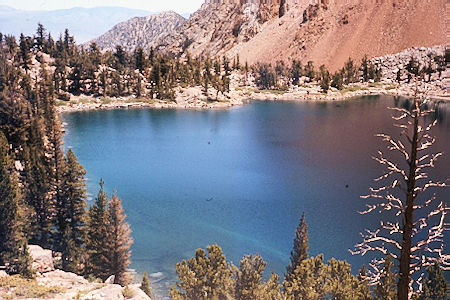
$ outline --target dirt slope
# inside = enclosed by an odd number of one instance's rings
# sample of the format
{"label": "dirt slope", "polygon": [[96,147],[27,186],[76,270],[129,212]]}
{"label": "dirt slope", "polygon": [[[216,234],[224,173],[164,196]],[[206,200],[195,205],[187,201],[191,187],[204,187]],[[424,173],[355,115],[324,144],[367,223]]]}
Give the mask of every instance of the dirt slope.
{"label": "dirt slope", "polygon": [[[432,46],[446,43],[445,11],[447,6],[444,0],[332,0],[325,4],[321,3],[314,6],[308,6],[310,1],[299,1],[300,5],[288,11],[286,15],[281,18],[275,18],[264,24],[262,30],[248,42],[236,45],[227,53],[231,56],[239,54],[242,62],[254,63],[258,61],[274,62],[278,60],[292,61],[292,59],[300,59],[305,63],[309,60],[315,61],[316,65],[325,64],[332,70],[340,69],[349,56],[358,61],[366,54],[370,57],[379,56],[391,53],[395,53],[407,48],[417,46]],[[306,7],[310,14],[303,14]]]}

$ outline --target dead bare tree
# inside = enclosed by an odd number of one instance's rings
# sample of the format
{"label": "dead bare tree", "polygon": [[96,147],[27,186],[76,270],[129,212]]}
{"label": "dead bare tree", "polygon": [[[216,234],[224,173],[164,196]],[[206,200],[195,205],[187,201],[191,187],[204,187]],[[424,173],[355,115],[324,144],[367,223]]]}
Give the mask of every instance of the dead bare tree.
{"label": "dead bare tree", "polygon": [[[388,150],[397,154],[392,153],[392,157],[399,154],[401,158],[397,161],[389,158],[379,151],[379,156],[373,158],[386,168],[386,172],[374,180],[380,183],[380,187],[370,189],[370,194],[361,198],[373,200],[361,214],[367,214],[373,212],[379,212],[381,220],[379,227],[374,230],[366,230],[362,235],[363,241],[355,246],[351,253],[363,255],[369,252],[378,252],[385,256],[389,254],[399,262],[397,272],[398,281],[397,286],[397,292],[398,300],[407,300],[413,291],[414,282],[420,289],[421,275],[425,267],[438,261],[444,269],[450,270],[450,255],[444,252],[444,231],[449,230],[450,226],[445,217],[449,210],[444,201],[437,198],[435,193],[431,194],[429,188],[446,187],[447,180],[440,182],[430,180],[427,170],[434,167],[437,160],[443,153],[430,153],[429,148],[435,143],[435,138],[430,135],[430,130],[436,125],[436,121],[430,123],[426,122],[426,116],[434,112],[433,108],[428,110],[429,101],[416,88],[413,107],[411,111],[403,108],[391,108],[398,114],[392,118],[398,123],[393,125],[401,129],[401,134],[399,140],[383,133],[378,135],[384,141],[388,143]],[[373,285],[378,282],[384,258],[372,260],[370,278]]]}

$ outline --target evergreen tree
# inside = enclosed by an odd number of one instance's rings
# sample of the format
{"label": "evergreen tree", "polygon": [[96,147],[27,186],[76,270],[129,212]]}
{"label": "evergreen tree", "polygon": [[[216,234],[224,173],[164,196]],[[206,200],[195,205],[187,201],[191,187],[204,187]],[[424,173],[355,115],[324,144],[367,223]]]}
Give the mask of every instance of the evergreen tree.
{"label": "evergreen tree", "polygon": [[[44,121],[45,133],[47,140],[45,152],[48,176],[50,184],[50,198],[45,199],[45,203],[40,203],[45,207],[39,208],[40,213],[39,222],[42,222],[42,228],[46,228],[48,220],[54,216],[54,208],[57,203],[63,203],[61,188],[65,166],[64,154],[62,150],[62,137],[61,124],[55,109],[53,87],[45,65],[42,65],[40,75],[41,79],[38,85],[39,90],[38,93],[39,100],[42,104],[42,116]],[[39,244],[43,247],[49,247],[49,236],[41,234]]]}
{"label": "evergreen tree", "polygon": [[395,277],[392,270],[393,266],[392,256],[388,254],[385,258],[382,271],[381,271],[379,283],[376,285],[374,290],[375,298],[381,300],[393,300],[397,299],[397,295],[396,286],[397,285]]}
{"label": "evergreen tree", "polygon": [[368,82],[369,78],[369,65],[367,55],[365,55],[362,60],[361,65],[362,76],[363,82]]}
{"label": "evergreen tree", "polygon": [[86,271],[85,269],[86,274],[91,274],[104,280],[106,280],[110,275],[107,270],[108,262],[108,254],[109,250],[108,245],[104,240],[107,235],[109,215],[108,214],[108,204],[107,195],[103,189],[104,182],[100,179],[100,189],[93,205],[90,206],[88,214],[87,224],[86,247],[87,254]]}
{"label": "evergreen tree", "polygon": [[327,292],[328,266],[323,263],[323,255],[319,255],[316,257],[311,257],[304,260],[300,263],[289,278],[283,282],[285,300],[317,300],[326,299]]}
{"label": "evergreen tree", "polygon": [[65,162],[65,171],[63,175],[62,186],[62,196],[56,204],[56,225],[58,231],[55,248],[59,246],[62,253],[62,266],[64,270],[77,273],[80,273],[80,263],[82,259],[84,240],[84,230],[86,213],[85,208],[86,207],[85,172],[83,166],[79,164],[75,154],[69,149],[66,155]]}
{"label": "evergreen tree", "polygon": [[150,284],[147,272],[145,272],[143,276],[142,282],[140,288],[140,289],[144,291],[145,294],[152,298],[151,287],[150,289]]}
{"label": "evergreen tree", "polygon": [[419,300],[443,300],[447,299],[447,283],[443,271],[438,262],[433,265],[428,267],[427,270],[428,275],[423,282],[422,291],[419,297]]}
{"label": "evergreen tree", "polygon": [[208,94],[209,82],[210,82],[212,77],[211,72],[211,64],[208,58],[205,63],[205,69],[203,74],[204,80],[204,93],[208,98]]}
{"label": "evergreen tree", "polygon": [[8,154],[9,144],[4,135],[0,130],[0,222],[0,265],[6,265],[8,273],[18,273],[24,276],[28,277],[32,276],[31,265],[32,261],[28,254],[27,243],[22,231],[22,218],[20,209],[21,203],[21,196],[16,178],[15,178],[11,159]]}
{"label": "evergreen tree", "polygon": [[118,70],[122,70],[127,66],[128,58],[127,54],[123,48],[122,46],[118,45],[116,46],[116,50],[114,54],[115,60],[115,69]]}
{"label": "evergreen tree", "polygon": [[299,224],[296,229],[296,232],[293,244],[293,249],[290,255],[290,263],[286,270],[287,270],[286,278],[288,279],[290,275],[294,272],[298,265],[308,257],[308,247],[309,249],[308,240],[308,236],[307,229],[308,227],[305,218],[305,214],[303,211]]}
{"label": "evergreen tree", "polygon": [[351,266],[345,261],[340,261],[333,258],[328,261],[328,279],[326,285],[326,290],[328,294],[329,299],[338,299],[355,300],[359,300],[359,286],[360,282],[351,272]]}
{"label": "evergreen tree", "polygon": [[366,270],[365,265],[363,265],[360,270],[358,274],[357,279],[359,280],[358,299],[361,300],[370,300],[372,299],[372,295],[369,284]]}
{"label": "evergreen tree", "polygon": [[322,90],[326,94],[330,87],[330,82],[331,80],[329,72],[324,65],[321,65],[320,68],[320,78],[319,83]]}
{"label": "evergreen tree", "polygon": [[130,225],[126,221],[126,216],[122,207],[120,198],[114,193],[109,202],[108,211],[108,217],[106,241],[108,251],[107,255],[108,259],[107,269],[110,275],[115,275],[114,283],[124,286],[129,283],[130,279],[127,269],[130,263],[130,257],[131,253],[130,248],[132,244]]}
{"label": "evergreen tree", "polygon": [[222,89],[223,93],[231,91],[230,90],[230,84],[231,80],[230,79],[231,71],[230,64],[228,58],[224,56],[223,59],[223,65],[224,73],[222,77]]}
{"label": "evergreen tree", "polygon": [[184,260],[176,265],[176,269],[178,276],[179,282],[176,283],[178,288],[171,286],[170,295],[173,299],[181,300],[196,299],[200,300],[213,299],[229,299],[233,293],[233,289],[232,268],[228,266],[222,250],[218,245],[215,244],[207,247],[208,256],[203,249],[197,249],[194,258],[189,259],[188,261]]}
{"label": "evergreen tree", "polygon": [[308,61],[307,65],[305,67],[304,73],[306,77],[308,77],[310,82],[312,82],[314,79],[316,75],[315,68],[314,70],[314,65],[312,61]]}
{"label": "evergreen tree", "polygon": [[240,262],[240,270],[237,275],[236,281],[235,298],[241,300],[246,300],[261,299],[264,292],[262,282],[262,277],[266,264],[262,258],[258,255],[247,255],[242,258]]}
{"label": "evergreen tree", "polygon": [[352,59],[350,57],[345,64],[344,69],[344,78],[345,84],[349,84],[354,82],[358,79],[356,78],[357,70],[357,69]]}
{"label": "evergreen tree", "polygon": [[28,131],[28,139],[23,148],[24,174],[23,174],[25,190],[25,201],[28,206],[32,208],[32,212],[29,219],[29,223],[27,227],[28,235],[30,242],[49,247],[48,242],[50,238],[52,221],[52,217],[49,212],[53,211],[52,203],[50,194],[51,186],[51,182],[48,161],[45,155],[46,148],[44,140],[45,138],[42,121],[39,117],[35,116],[32,121],[32,125]]}
{"label": "evergreen tree", "polygon": [[142,73],[145,69],[146,68],[148,63],[146,57],[145,58],[145,53],[142,47],[140,47],[136,49],[134,54],[135,58],[135,68],[139,70]]}
{"label": "evergreen tree", "polygon": [[21,33],[20,40],[20,51],[19,49],[21,65],[27,74],[30,69],[31,61],[31,55],[30,46],[31,48],[30,41],[22,34]]}
{"label": "evergreen tree", "polygon": [[45,33],[45,29],[43,25],[40,23],[38,23],[38,27],[36,32],[35,45],[37,50],[39,51],[43,51],[45,43],[46,43]]}
{"label": "evergreen tree", "polygon": [[263,287],[263,291],[260,299],[263,300],[278,300],[282,299],[282,295],[281,292],[282,286],[279,282],[279,278],[280,279],[278,275],[274,273],[272,273],[270,278],[264,283]]}
{"label": "evergreen tree", "polygon": [[303,76],[303,70],[301,62],[296,60],[293,60],[290,73],[292,74],[290,76],[292,80],[292,84],[297,85],[298,85],[300,77]]}
{"label": "evergreen tree", "polygon": [[339,90],[342,90],[343,86],[343,70],[336,72],[333,76],[331,84],[331,86]]}

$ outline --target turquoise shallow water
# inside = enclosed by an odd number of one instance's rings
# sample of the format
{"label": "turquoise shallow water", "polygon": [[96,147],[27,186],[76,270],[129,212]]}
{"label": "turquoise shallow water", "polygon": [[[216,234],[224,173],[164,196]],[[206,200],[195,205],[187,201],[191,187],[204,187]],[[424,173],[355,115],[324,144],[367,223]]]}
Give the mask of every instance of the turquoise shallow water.
{"label": "turquoise shallow water", "polygon": [[[369,258],[350,255],[348,249],[361,240],[358,232],[376,225],[376,216],[360,216],[357,211],[363,209],[365,201],[360,199],[382,170],[371,158],[384,144],[373,135],[380,132],[395,132],[387,107],[403,103],[391,97],[366,97],[358,100],[335,103],[254,102],[248,105],[227,110],[194,111],[182,110],[125,110],[70,113],[62,117],[66,123],[65,146],[72,148],[87,171],[90,200],[97,194],[100,177],[104,178],[106,190],[111,194],[115,188],[122,201],[133,231],[132,267],[139,273],[146,271],[153,274],[154,290],[160,295],[165,295],[169,285],[175,281],[175,262],[194,256],[195,249],[214,243],[221,245],[228,259],[238,265],[242,255],[258,252],[268,263],[266,270],[283,274],[288,261],[295,230],[302,212],[305,211],[309,229],[311,254],[324,253],[327,259],[332,257],[349,260],[356,271]],[[437,137],[436,150],[444,151],[450,149],[450,122],[448,116],[449,106],[440,105],[439,124],[434,132]],[[434,174],[440,178],[447,177],[450,166],[449,152],[441,161]],[[441,197],[450,198],[447,190],[440,193]]]}

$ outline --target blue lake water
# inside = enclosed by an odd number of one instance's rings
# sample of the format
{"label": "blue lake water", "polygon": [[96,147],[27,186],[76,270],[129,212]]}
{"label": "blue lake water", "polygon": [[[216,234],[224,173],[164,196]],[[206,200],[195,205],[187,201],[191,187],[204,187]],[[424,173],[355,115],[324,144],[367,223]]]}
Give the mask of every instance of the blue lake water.
{"label": "blue lake water", "polygon": [[[369,258],[350,255],[348,249],[360,240],[359,231],[377,226],[376,215],[360,216],[357,211],[363,210],[365,202],[359,196],[364,195],[382,170],[370,157],[379,149],[384,149],[386,145],[373,135],[380,132],[395,133],[387,106],[401,105],[404,101],[391,97],[365,97],[360,99],[335,103],[253,102],[248,105],[227,110],[192,111],[188,110],[156,110],[146,109],[66,113],[62,118],[66,123],[65,146],[72,148],[87,171],[90,204],[97,193],[99,179],[103,178],[109,195],[115,188],[122,201],[133,231],[132,266],[138,272],[161,273],[152,278],[154,290],[160,295],[167,294],[168,286],[174,283],[176,262],[193,256],[196,249],[218,242],[229,260],[237,265],[244,254],[259,253],[267,262],[266,274],[274,271],[282,275],[288,262],[295,230],[302,212],[306,213],[310,239],[310,255],[324,253],[327,259],[333,257],[350,261],[355,272]],[[434,150],[450,152],[450,134],[449,105],[440,104],[439,125],[434,130],[437,140]],[[439,178],[447,177],[450,166],[450,153],[446,153],[433,174]],[[446,190],[437,195],[448,199],[450,193]]]}

